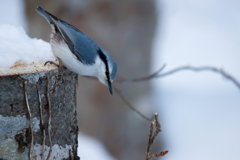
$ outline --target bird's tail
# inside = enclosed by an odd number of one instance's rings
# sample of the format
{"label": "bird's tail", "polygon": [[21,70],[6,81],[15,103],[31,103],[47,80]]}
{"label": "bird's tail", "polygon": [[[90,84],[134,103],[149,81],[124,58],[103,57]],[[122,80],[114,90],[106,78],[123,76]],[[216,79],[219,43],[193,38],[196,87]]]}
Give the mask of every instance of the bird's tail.
{"label": "bird's tail", "polygon": [[54,24],[48,13],[43,9],[39,6],[37,6],[36,9],[37,12],[46,19],[51,26]]}

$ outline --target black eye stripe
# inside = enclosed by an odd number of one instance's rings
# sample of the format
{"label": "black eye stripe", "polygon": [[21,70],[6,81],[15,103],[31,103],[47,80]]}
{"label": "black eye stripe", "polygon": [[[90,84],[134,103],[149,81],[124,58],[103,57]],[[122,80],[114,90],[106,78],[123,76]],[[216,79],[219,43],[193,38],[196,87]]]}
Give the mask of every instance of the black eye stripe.
{"label": "black eye stripe", "polygon": [[108,81],[110,84],[110,80],[109,69],[107,61],[107,58],[104,54],[101,49],[98,49],[98,53],[100,58],[104,63],[106,68],[106,72],[105,73]]}

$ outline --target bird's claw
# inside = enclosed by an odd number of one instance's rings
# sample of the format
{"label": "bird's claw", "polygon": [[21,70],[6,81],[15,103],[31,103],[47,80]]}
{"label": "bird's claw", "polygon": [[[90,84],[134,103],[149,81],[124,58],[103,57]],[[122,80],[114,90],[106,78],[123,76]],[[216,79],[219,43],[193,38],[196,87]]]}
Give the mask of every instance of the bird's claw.
{"label": "bird's claw", "polygon": [[58,67],[61,66],[52,61],[48,61],[46,62],[45,62],[44,66],[47,66],[45,65],[49,63],[54,65]]}

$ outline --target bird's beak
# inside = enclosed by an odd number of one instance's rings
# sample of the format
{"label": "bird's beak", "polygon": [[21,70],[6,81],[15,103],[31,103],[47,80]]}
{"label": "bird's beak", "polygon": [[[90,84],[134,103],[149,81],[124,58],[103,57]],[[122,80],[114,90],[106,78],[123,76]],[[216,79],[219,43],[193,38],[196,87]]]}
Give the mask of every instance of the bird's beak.
{"label": "bird's beak", "polygon": [[111,82],[106,83],[108,84],[108,87],[111,94],[113,94],[112,89],[112,87]]}

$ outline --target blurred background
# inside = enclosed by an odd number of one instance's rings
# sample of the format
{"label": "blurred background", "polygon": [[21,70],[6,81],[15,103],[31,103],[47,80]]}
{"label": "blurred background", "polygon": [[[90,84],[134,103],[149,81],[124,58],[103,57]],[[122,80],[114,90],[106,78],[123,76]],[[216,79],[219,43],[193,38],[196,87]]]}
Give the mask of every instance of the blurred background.
{"label": "blurred background", "polygon": [[[36,13],[35,8],[38,5],[53,14],[75,26],[112,54],[118,65],[118,75],[129,79],[146,76],[160,68],[165,62],[167,66],[163,72],[184,65],[189,65],[198,67],[208,65],[223,69],[240,81],[240,9],[240,2],[236,0],[229,1],[223,0],[182,1],[172,0],[128,0],[116,1],[104,0],[100,1],[94,0],[68,0],[35,1],[27,0],[0,0],[0,24],[6,23],[23,27],[30,37],[42,39],[49,42],[51,29],[46,20]],[[145,115],[151,117],[154,112],[158,112],[163,132],[159,134],[158,140],[152,148],[154,153],[164,150],[169,150],[168,154],[158,159],[171,160],[175,159],[182,160],[214,159],[223,160],[229,159],[236,160],[240,159],[240,90],[229,81],[217,74],[210,72],[199,72],[183,71],[164,78],[138,83],[112,83],[120,89],[129,102]],[[107,88],[98,82],[79,76],[78,97],[77,101],[78,109],[78,122],[80,131],[79,140],[79,156],[84,160],[136,160],[145,159],[145,155],[150,124],[126,106],[116,93],[111,96]]]}

